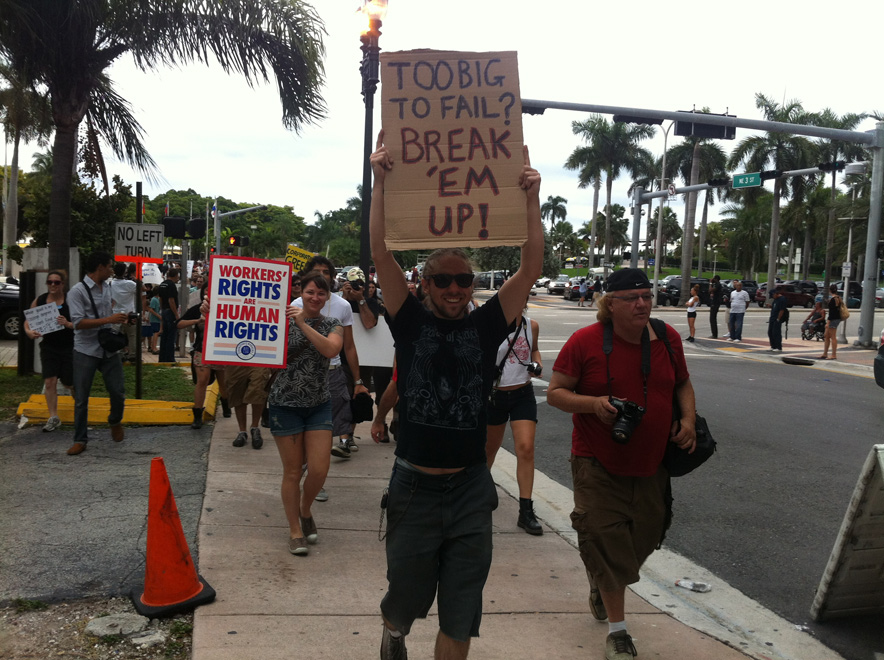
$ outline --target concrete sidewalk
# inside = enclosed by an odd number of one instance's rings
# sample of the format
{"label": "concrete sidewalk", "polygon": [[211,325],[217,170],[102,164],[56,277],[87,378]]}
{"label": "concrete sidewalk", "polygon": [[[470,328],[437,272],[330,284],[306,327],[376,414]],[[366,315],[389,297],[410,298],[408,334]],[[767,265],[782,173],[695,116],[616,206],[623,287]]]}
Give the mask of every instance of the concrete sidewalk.
{"label": "concrete sidewalk", "polygon": [[[368,423],[357,427],[360,449],[350,460],[333,459],[326,485],[330,500],[312,507],[320,538],[307,557],[294,557],[287,551],[288,529],[279,495],[281,463],[268,429],[264,429],[265,447],[259,451],[231,446],[237,430],[234,419],[218,418],[212,438],[204,503],[199,528],[199,573],[217,590],[216,602],[196,609],[193,642],[193,660],[269,660],[298,657],[352,660],[378,657],[381,628],[379,603],[386,590],[384,544],[378,540],[379,502],[394,459],[395,443],[378,445],[370,440]],[[607,625],[593,620],[588,611],[588,585],[569,520],[570,491],[538,473],[535,490],[536,511],[544,524],[544,536],[532,538],[517,527],[518,503],[514,456],[502,450],[493,471],[501,504],[494,515],[494,561],[484,593],[482,636],[472,642],[470,657],[506,660],[540,658],[603,658]],[[641,583],[646,599],[627,591],[627,619],[640,657],[725,660],[747,658],[839,658],[806,634],[782,629],[795,628],[750,602],[743,606],[757,615],[750,631],[728,619],[727,610],[710,614],[702,600],[717,593],[736,608],[742,595],[717,581],[711,594],[693,594],[670,584],[693,568],[675,554],[658,552]],[[417,621],[407,641],[411,658],[431,658],[438,624],[434,607],[426,621]],[[690,626],[670,615],[681,610]]]}

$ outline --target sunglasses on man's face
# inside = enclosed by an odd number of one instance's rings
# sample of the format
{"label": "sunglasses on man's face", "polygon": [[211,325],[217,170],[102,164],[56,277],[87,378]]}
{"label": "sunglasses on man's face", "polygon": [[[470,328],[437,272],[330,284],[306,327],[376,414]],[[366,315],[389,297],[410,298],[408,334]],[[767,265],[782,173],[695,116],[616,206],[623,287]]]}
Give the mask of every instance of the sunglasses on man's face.
{"label": "sunglasses on man's face", "polygon": [[62,281],[58,280],[49,280],[45,283],[47,283],[47,285],[61,285],[62,283]]}
{"label": "sunglasses on man's face", "polygon": [[435,286],[441,288],[448,288],[453,280],[460,288],[467,288],[472,285],[474,278],[474,273],[461,273],[453,275],[445,273],[441,273],[429,276]]}

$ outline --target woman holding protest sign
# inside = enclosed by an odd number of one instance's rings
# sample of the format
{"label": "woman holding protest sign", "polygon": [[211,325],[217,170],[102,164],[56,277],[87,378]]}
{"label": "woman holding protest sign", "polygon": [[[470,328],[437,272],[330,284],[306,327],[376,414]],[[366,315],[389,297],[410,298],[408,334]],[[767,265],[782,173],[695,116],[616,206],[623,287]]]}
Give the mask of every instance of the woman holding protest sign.
{"label": "woman holding protest sign", "polygon": [[32,340],[41,337],[40,352],[45,395],[49,416],[42,430],[48,432],[56,430],[61,424],[57,409],[58,405],[57,384],[59,378],[66,387],[71,388],[73,383],[73,354],[74,334],[70,311],[67,304],[65,291],[66,277],[62,270],[52,270],[47,275],[48,292],[40,295],[30,305],[30,309],[47,304],[55,304],[59,313],[54,321],[61,327],[57,330],[43,334],[32,329],[26,318],[24,325],[26,335]]}
{"label": "woman holding protest sign", "polygon": [[[329,360],[341,352],[343,344],[343,329],[337,319],[323,316],[321,312],[331,293],[328,281],[319,271],[310,271],[301,278],[301,296],[303,307],[290,306],[287,310],[289,341],[286,367],[275,375],[268,400],[271,433],[274,437],[283,465],[281,496],[290,529],[289,551],[296,555],[308,555],[308,543],[314,544],[318,541],[317,528],[311,512],[312,504],[323,485],[329,468],[332,437],[332,421],[331,400],[328,387]],[[299,488],[304,464],[309,464],[309,470],[303,484],[303,494]]]}

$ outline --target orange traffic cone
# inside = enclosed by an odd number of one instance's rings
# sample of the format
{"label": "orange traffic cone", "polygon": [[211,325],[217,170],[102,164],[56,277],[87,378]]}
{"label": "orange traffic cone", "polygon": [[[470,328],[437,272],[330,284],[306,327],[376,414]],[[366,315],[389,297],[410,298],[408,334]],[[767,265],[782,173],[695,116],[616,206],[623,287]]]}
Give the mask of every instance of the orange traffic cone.
{"label": "orange traffic cone", "polygon": [[191,610],[197,606],[212,602],[216,595],[215,590],[196,572],[181,524],[179,515],[162,457],[152,458],[148,511],[147,540],[145,583],[143,591],[134,590],[131,595],[135,608],[141,615],[156,618]]}

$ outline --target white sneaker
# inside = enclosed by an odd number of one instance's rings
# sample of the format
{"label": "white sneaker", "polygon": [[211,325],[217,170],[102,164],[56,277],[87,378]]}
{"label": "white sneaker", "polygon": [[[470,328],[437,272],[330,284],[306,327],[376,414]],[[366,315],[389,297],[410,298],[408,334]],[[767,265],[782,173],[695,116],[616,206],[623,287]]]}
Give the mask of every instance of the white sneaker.
{"label": "white sneaker", "polygon": [[727,333],[722,336],[723,339],[728,339],[730,337],[729,333]]}
{"label": "white sneaker", "polygon": [[60,427],[61,423],[59,417],[55,416],[51,416],[47,421],[42,430],[45,432],[50,432],[54,431]]}
{"label": "white sneaker", "polygon": [[741,340],[739,339],[734,339],[733,341],[736,343],[741,343]]}

